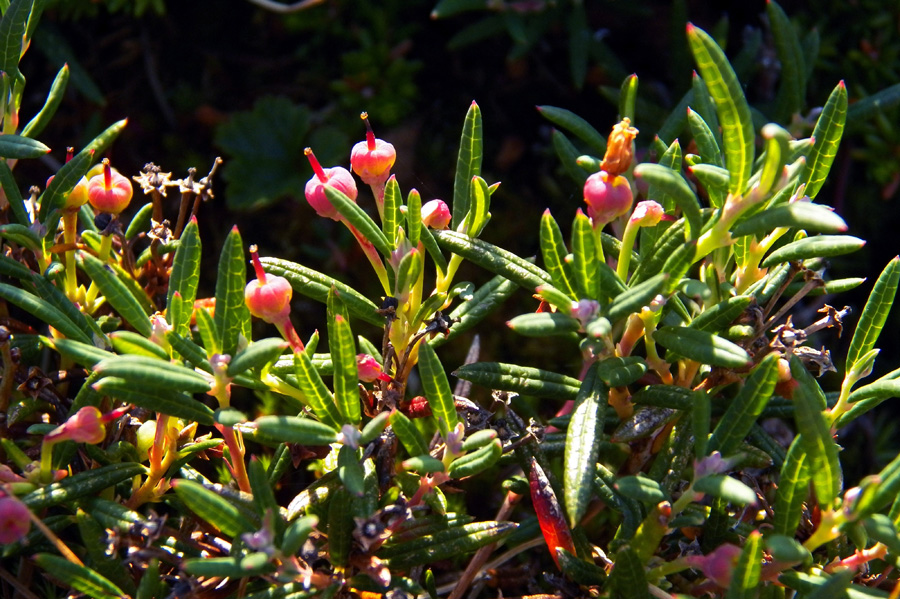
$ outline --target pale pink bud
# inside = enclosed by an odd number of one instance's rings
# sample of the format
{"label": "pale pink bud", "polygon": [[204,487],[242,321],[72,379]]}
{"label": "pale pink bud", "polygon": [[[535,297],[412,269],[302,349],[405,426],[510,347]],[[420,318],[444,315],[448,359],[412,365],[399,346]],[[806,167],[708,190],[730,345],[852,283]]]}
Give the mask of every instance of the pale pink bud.
{"label": "pale pink bud", "polygon": [[31,522],[30,515],[27,507],[15,498],[7,496],[0,497],[0,545],[7,545],[23,539],[29,530]]}
{"label": "pale pink bud", "polygon": [[103,173],[94,176],[87,182],[87,197],[92,207],[98,212],[117,214],[121,213],[129,204],[132,198],[133,190],[131,181],[110,167],[108,159],[103,160]]}
{"label": "pale pink bud", "polygon": [[448,206],[443,200],[438,199],[434,199],[425,203],[421,209],[421,218],[423,223],[428,227],[438,230],[446,229],[450,223],[452,216]]}
{"label": "pale pink bud", "polygon": [[64,423],[45,436],[44,442],[54,443],[66,440],[91,444],[99,443],[104,440],[106,434],[103,416],[98,408],[91,406],[84,406]]}
{"label": "pale pink bud", "polygon": [[290,312],[290,303],[292,296],[292,288],[289,282],[283,277],[267,274],[260,263],[256,245],[250,247],[251,258],[257,277],[245,286],[245,302],[251,314],[270,323],[276,323],[284,320]]}
{"label": "pale pink bud", "polygon": [[26,482],[28,480],[12,471],[10,467],[4,464],[0,464],[0,482],[4,483],[19,482]]}
{"label": "pale pink bud", "polygon": [[657,202],[650,200],[646,200],[638,203],[635,208],[629,221],[637,226],[644,227],[654,226],[661,221],[665,213],[663,207]]}
{"label": "pale pink bud", "polygon": [[358,378],[364,382],[370,383],[374,381],[382,378],[383,374],[381,366],[373,356],[361,352],[357,357]]}
{"label": "pale pink bud", "polygon": [[361,116],[365,123],[367,129],[366,140],[355,144],[351,152],[351,169],[368,185],[381,185],[389,178],[391,169],[396,159],[396,152],[393,145],[375,137],[368,119],[367,113],[363,112]]}
{"label": "pale pink bud", "polygon": [[718,586],[726,589],[730,584],[732,573],[740,556],[742,551],[740,547],[727,543],[721,545],[707,555],[699,555],[689,556],[684,559],[691,568],[701,570],[705,576]]}
{"label": "pale pink bud", "polygon": [[327,185],[343,193],[352,200],[356,200],[358,193],[355,181],[350,172],[341,167],[323,169],[316,158],[311,148],[306,148],[305,153],[314,171],[314,175],[307,183],[305,187],[305,196],[311,207],[321,216],[340,221],[342,216],[332,205],[325,194],[324,188]]}
{"label": "pale pink bud", "polygon": [[571,316],[581,323],[582,328],[586,327],[590,322],[594,320],[599,313],[600,307],[599,302],[592,300],[585,300],[583,299],[573,303],[571,309]]}
{"label": "pale pink bud", "polygon": [[587,204],[588,214],[592,220],[594,227],[603,226],[618,217],[628,213],[631,209],[633,201],[633,194],[628,180],[621,175],[615,176],[611,175],[604,170],[589,176],[584,185],[584,200]]}

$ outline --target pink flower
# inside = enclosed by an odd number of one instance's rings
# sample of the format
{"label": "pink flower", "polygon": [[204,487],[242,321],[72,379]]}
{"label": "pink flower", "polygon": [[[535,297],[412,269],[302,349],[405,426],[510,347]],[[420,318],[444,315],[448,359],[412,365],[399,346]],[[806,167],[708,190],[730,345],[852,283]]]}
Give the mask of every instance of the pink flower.
{"label": "pink flower", "polygon": [[594,227],[601,227],[622,215],[627,214],[631,209],[633,201],[633,195],[629,181],[624,177],[620,175],[615,176],[605,171],[601,171],[592,175],[586,180],[583,191],[588,212]]}
{"label": "pink flower", "polygon": [[290,312],[290,302],[292,298],[292,288],[289,282],[283,277],[267,274],[260,263],[256,245],[250,247],[251,258],[257,277],[245,286],[245,302],[251,314],[270,323],[282,322]]}
{"label": "pink flower", "polygon": [[447,204],[443,200],[437,199],[426,202],[421,209],[421,217],[423,224],[433,229],[440,230],[446,229],[450,223],[451,219],[451,213]]}
{"label": "pink flower", "polygon": [[730,583],[733,570],[742,551],[740,547],[726,543],[721,545],[708,554],[689,556],[684,559],[691,568],[701,570],[705,576],[718,586],[726,589]]}
{"label": "pink flower", "polygon": [[13,543],[22,539],[29,531],[31,522],[29,510],[26,506],[16,499],[8,496],[0,497],[0,545],[5,545]]}
{"label": "pink flower", "polygon": [[640,202],[636,205],[629,222],[637,225],[641,227],[645,227],[654,226],[662,220],[665,214],[663,207],[657,202],[650,200]]}
{"label": "pink flower", "polygon": [[362,112],[361,117],[365,122],[367,130],[366,140],[355,144],[351,152],[351,168],[367,185],[382,185],[389,178],[391,169],[396,159],[396,152],[392,144],[376,138],[369,122],[367,112]]}
{"label": "pink flower", "polygon": [[128,206],[132,198],[133,190],[131,182],[125,177],[110,167],[108,159],[104,159],[103,164],[104,168],[103,173],[94,176],[87,182],[87,199],[96,211],[119,215]]}
{"label": "pink flower", "polygon": [[355,181],[349,171],[341,167],[323,169],[316,158],[311,148],[306,148],[305,153],[312,167],[315,174],[307,183],[305,187],[305,196],[311,207],[321,216],[341,221],[342,217],[327,198],[324,189],[326,185],[343,193],[352,200],[356,200],[358,193]]}
{"label": "pink flower", "polygon": [[372,382],[376,380],[390,380],[390,377],[383,372],[381,366],[373,356],[363,353],[357,355],[358,378],[364,382]]}
{"label": "pink flower", "polygon": [[127,411],[128,407],[118,409],[104,415],[94,406],[85,406],[73,415],[64,423],[49,433],[44,438],[44,443],[55,443],[67,440],[95,444],[102,442],[106,435],[105,424],[120,417]]}

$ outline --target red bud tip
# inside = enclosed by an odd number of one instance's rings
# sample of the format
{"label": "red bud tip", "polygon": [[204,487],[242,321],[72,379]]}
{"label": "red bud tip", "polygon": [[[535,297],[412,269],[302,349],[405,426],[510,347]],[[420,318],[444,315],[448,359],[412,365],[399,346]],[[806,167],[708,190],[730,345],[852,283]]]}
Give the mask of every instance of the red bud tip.
{"label": "red bud tip", "polygon": [[323,183],[327,183],[328,179],[322,167],[316,158],[311,147],[304,148],[304,153],[308,159],[317,178]]}
{"label": "red bud tip", "polygon": [[257,245],[253,244],[249,248],[251,259],[257,279],[262,284],[266,284],[266,273],[259,259],[258,250]]}
{"label": "red bud tip", "polygon": [[67,147],[66,152],[66,158],[65,162],[68,163],[74,156],[74,147]]}
{"label": "red bud tip", "polygon": [[369,151],[374,151],[376,148],[376,139],[373,130],[369,121],[367,112],[361,112],[361,118],[365,124],[367,129],[366,136],[367,147]]}
{"label": "red bud tip", "polygon": [[190,222],[196,224],[198,221],[196,215],[192,215],[190,219]]}
{"label": "red bud tip", "polygon": [[842,88],[845,88],[845,82],[843,79],[839,81],[838,86]]}
{"label": "red bud tip", "polygon": [[688,34],[690,34],[695,30],[695,26],[692,23],[688,22],[686,26],[686,30]]}

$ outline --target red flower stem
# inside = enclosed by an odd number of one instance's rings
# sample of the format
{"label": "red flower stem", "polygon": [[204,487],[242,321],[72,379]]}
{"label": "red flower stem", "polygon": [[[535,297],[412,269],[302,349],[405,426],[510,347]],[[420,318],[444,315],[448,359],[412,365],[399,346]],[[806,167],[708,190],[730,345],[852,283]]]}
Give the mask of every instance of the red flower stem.
{"label": "red flower stem", "polygon": [[304,152],[309,161],[314,173],[323,184],[328,182],[328,177],[325,175],[324,170],[315,156],[311,148],[307,147]]}
{"label": "red flower stem", "polygon": [[300,338],[293,326],[289,316],[286,316],[283,321],[277,322],[275,324],[281,334],[288,342],[295,353],[299,353],[304,351],[305,347],[303,342]]}
{"label": "red flower stem", "polygon": [[387,273],[380,255],[372,243],[366,238],[351,224],[345,220],[342,220],[349,229],[356,239],[367,258],[376,272],[376,274],[386,294],[391,295],[391,292],[387,277]]}
{"label": "red flower stem", "polygon": [[244,462],[244,453],[243,444],[238,431],[231,427],[227,427],[220,424],[215,424],[216,428],[220,431],[227,446],[230,454],[231,461],[230,466],[235,479],[241,491],[248,493],[252,493],[246,468]]}

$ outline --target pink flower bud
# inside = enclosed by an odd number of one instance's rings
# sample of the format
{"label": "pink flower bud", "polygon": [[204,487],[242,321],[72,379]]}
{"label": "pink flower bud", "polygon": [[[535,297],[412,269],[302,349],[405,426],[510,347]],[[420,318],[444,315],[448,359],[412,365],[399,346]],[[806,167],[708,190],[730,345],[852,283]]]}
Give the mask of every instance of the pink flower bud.
{"label": "pink flower bud", "polygon": [[726,589],[730,583],[733,571],[742,551],[740,547],[726,543],[721,545],[708,554],[689,556],[684,559],[691,568],[701,570],[705,576],[718,586]]}
{"label": "pink flower bud", "polygon": [[15,498],[7,496],[0,497],[0,545],[7,545],[23,539],[28,532],[30,527],[31,521],[30,515],[27,507]]}
{"label": "pink flower bud", "polygon": [[256,245],[250,247],[251,258],[257,277],[246,285],[244,295],[246,304],[251,314],[270,323],[276,323],[284,320],[290,312],[290,303],[292,296],[292,288],[289,282],[283,277],[267,274],[260,263]]}
{"label": "pink flower bud", "polygon": [[650,200],[646,200],[638,203],[635,208],[630,218],[630,222],[642,227],[654,226],[661,221],[665,213],[663,207],[657,202]]}
{"label": "pink flower bud", "polygon": [[448,206],[445,202],[439,199],[435,199],[427,202],[421,207],[421,218],[423,223],[428,227],[439,230],[446,229],[450,223],[452,216]]}
{"label": "pink flower bud", "polygon": [[631,209],[633,200],[632,190],[627,179],[621,175],[613,176],[604,170],[589,176],[584,185],[584,200],[587,204],[588,214],[592,220],[594,227],[603,226],[618,217],[628,213]]}
{"label": "pink flower bud", "polygon": [[316,158],[311,148],[306,148],[305,153],[314,171],[314,175],[307,183],[305,187],[305,196],[311,207],[321,216],[338,221],[342,219],[341,215],[332,205],[325,194],[324,189],[326,185],[342,192],[352,200],[356,200],[358,194],[355,181],[349,171],[341,167],[323,169]]}
{"label": "pink flower bud", "polygon": [[127,208],[132,198],[133,192],[131,181],[110,167],[108,159],[103,159],[103,173],[96,175],[89,180],[87,190],[88,200],[97,212],[103,212],[117,215]]}
{"label": "pink flower bud", "polygon": [[372,382],[379,378],[382,374],[382,370],[381,366],[373,356],[361,353],[357,355],[358,378],[365,382]]}
{"label": "pink flower bud", "polygon": [[351,150],[351,169],[361,178],[363,182],[369,185],[381,185],[389,178],[391,169],[396,159],[396,152],[393,145],[375,137],[368,119],[368,113],[364,112],[360,115],[367,127],[366,141],[357,143]]}
{"label": "pink flower bud", "polygon": [[66,440],[91,444],[100,443],[105,437],[106,433],[105,429],[104,418],[99,409],[92,406],[84,406],[64,423],[46,435],[44,439],[44,443],[54,443]]}

